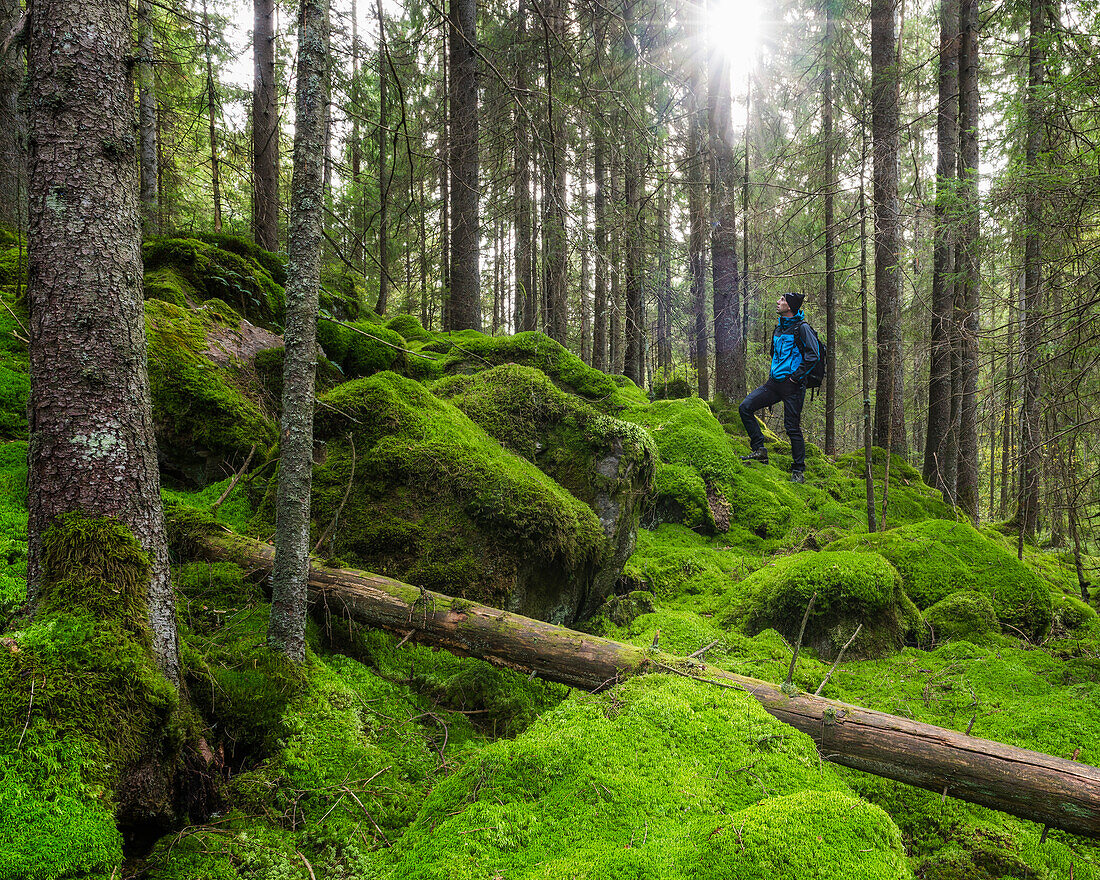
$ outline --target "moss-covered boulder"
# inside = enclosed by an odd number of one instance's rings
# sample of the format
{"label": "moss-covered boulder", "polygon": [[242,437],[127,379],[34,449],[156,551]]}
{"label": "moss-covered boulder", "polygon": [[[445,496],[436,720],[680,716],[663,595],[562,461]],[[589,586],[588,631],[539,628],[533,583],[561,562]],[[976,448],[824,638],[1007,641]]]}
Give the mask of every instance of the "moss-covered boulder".
{"label": "moss-covered boulder", "polygon": [[424,351],[446,355],[440,368],[445,373],[472,373],[503,364],[514,363],[536,368],[546,375],[562,390],[580,397],[605,412],[618,412],[626,407],[642,405],[648,400],[645,393],[626,377],[606,374],[589,366],[559,343],[540,333],[526,332],[504,337],[493,337],[470,331],[460,333],[438,334],[432,342],[424,346]]}
{"label": "moss-covered boulder", "polygon": [[806,509],[804,503],[786,481],[786,475],[777,469],[764,469],[742,463],[727,434],[706,403],[698,398],[659,401],[625,410],[620,417],[648,428],[656,441],[660,454],[654,496],[645,516],[646,526],[653,527],[660,523],[680,523],[706,534],[725,533],[732,529],[748,538],[780,538],[789,530],[793,516]]}
{"label": "moss-covered boulder", "polygon": [[605,598],[596,589],[597,575],[614,554],[596,512],[523,458],[505,449],[452,403],[439,399],[417,382],[388,372],[344,383],[320,398],[315,421],[315,438],[324,445],[321,463],[314,469],[313,540],[321,539],[321,553],[434,590],[557,622],[569,623],[588,615]]}
{"label": "moss-covered boulder", "polygon": [[980,644],[1002,633],[992,601],[986,593],[970,590],[960,590],[932,605],[923,615],[936,644],[952,640],[964,640]]}
{"label": "moss-covered boulder", "polygon": [[339,322],[329,320],[322,316],[318,322],[317,333],[318,342],[327,358],[338,367],[346,378],[358,378],[386,370],[403,371],[406,358],[403,348],[405,341],[400,334],[384,326],[367,321]]}
{"label": "moss-covered boulder", "polygon": [[465,414],[508,449],[525,458],[597,513],[609,550],[593,579],[593,597],[601,598],[610,594],[627,559],[633,554],[642,505],[652,486],[657,450],[648,432],[636,425],[607,416],[576,397],[560,390],[545,374],[533,368],[510,363],[474,374],[448,377],[431,386],[437,396],[454,402]]}
{"label": "moss-covered boulder", "polygon": [[273,330],[281,326],[285,313],[285,296],[283,288],[272,276],[271,272],[246,248],[238,248],[239,253],[196,238],[157,238],[146,241],[143,246],[143,257],[146,276],[146,298],[162,300],[180,307],[193,306],[211,299],[217,299],[226,303],[254,324]]}
{"label": "moss-covered boulder", "polygon": [[[653,676],[629,681],[607,695],[569,700],[544,715],[518,738],[494,743],[433,789],[414,824],[388,855],[391,878],[636,878],[640,880],[724,877],[771,877],[783,880],[864,876],[891,880],[909,877],[898,829],[882,811],[853,797],[834,769],[820,761],[810,738],[774,720],[748,695],[671,677]],[[736,845],[738,827],[758,844],[751,853]]]}
{"label": "moss-covered boulder", "polygon": [[150,381],[161,471],[169,482],[187,486],[201,486],[222,479],[242,464],[254,445],[263,453],[278,437],[272,417],[274,401],[268,399],[254,363],[258,352],[282,343],[278,337],[244,321],[221,301],[211,300],[198,309],[184,309],[159,300],[145,301]]}
{"label": "moss-covered boulder", "polygon": [[921,608],[929,608],[941,600],[961,590],[982,592],[991,600],[998,619],[1010,634],[1021,635],[1031,640],[1041,640],[1049,629],[1052,613],[1051,593],[1045,582],[1003,544],[989,538],[964,521],[929,519],[881,533],[850,536],[830,544],[828,549],[865,549],[875,551],[887,558],[900,573],[906,593]]}
{"label": "moss-covered boulder", "polygon": [[883,556],[847,551],[802,553],[777,559],[745,578],[741,585],[743,592],[726,620],[742,624],[751,635],[769,627],[777,630],[792,644],[797,640],[802,620],[812,597],[816,595],[803,639],[803,646],[811,648],[824,658],[832,659],[862,623],[862,629],[851,649],[858,656],[881,656],[902,646],[908,637],[918,637],[920,616],[904,594],[897,572]]}

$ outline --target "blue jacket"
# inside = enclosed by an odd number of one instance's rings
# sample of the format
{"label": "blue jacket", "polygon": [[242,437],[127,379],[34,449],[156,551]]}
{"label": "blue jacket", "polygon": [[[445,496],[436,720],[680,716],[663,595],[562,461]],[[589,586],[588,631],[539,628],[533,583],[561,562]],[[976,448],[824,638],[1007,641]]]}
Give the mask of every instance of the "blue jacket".
{"label": "blue jacket", "polygon": [[797,314],[789,317],[780,317],[778,325],[773,332],[771,351],[772,357],[770,372],[771,378],[776,381],[790,380],[800,384],[820,358],[816,337],[804,320],[804,313],[800,310]]}

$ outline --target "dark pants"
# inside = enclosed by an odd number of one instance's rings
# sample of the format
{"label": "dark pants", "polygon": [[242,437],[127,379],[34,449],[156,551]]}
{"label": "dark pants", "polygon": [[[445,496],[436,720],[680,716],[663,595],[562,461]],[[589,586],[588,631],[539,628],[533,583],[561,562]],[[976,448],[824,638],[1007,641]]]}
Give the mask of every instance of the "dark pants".
{"label": "dark pants", "polygon": [[782,401],[784,408],[784,428],[790,440],[793,460],[792,471],[801,471],[805,470],[805,445],[801,429],[800,421],[806,390],[803,385],[795,386],[786,381],[778,382],[770,378],[767,382],[748,394],[739,407],[739,412],[750,441],[751,448],[755,450],[763,448],[765,444],[761,429],[754,414],[756,411]]}

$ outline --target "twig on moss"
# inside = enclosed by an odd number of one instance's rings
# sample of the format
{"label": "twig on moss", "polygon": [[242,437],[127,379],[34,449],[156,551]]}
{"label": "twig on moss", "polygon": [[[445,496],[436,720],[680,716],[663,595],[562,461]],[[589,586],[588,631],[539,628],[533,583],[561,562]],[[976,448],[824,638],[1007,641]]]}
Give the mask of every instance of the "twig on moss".
{"label": "twig on moss", "polygon": [[33,675],[31,681],[30,698],[25,723],[17,744],[17,751],[21,749],[22,743],[28,728],[33,708],[35,683],[35,679]]}
{"label": "twig on moss", "polygon": [[689,659],[702,658],[705,653],[719,644],[720,640],[715,640],[707,645],[688,655]]}
{"label": "twig on moss", "polygon": [[850,638],[841,649],[834,663],[825,677],[814,692],[815,697],[819,696],[824,687],[828,682],[841,661],[847,648],[851,645],[860,632],[862,627],[862,623],[860,623]]}
{"label": "twig on moss", "polygon": [[216,518],[217,512],[219,508],[225,501],[236,486],[243,475],[247,470],[252,460],[258,444],[253,444],[247,457],[242,467],[235,474],[229,485],[219,498],[212,504],[211,511]]}
{"label": "twig on moss", "polygon": [[311,865],[304,855],[299,851],[296,853],[306,866],[307,869],[310,876],[311,880],[317,880],[313,869]]}
{"label": "twig on moss", "polygon": [[398,346],[386,341],[351,324],[325,315],[319,315],[318,318],[325,321],[336,324],[401,352],[432,361],[436,361],[440,358],[433,357]]}
{"label": "twig on moss", "polygon": [[356,453],[353,434],[348,431],[347,436],[351,446],[351,466],[349,478],[344,494],[336,511],[326,530],[322,533],[312,551],[315,555],[323,543],[333,535],[339,520],[350,494],[355,475]]}
{"label": "twig on moss", "polygon": [[797,641],[792,651],[792,658],[786,679],[784,685],[789,685],[793,682],[793,678],[807,623],[817,595],[816,590],[811,597],[805,611],[801,624]]}
{"label": "twig on moss", "polygon": [[13,330],[11,331],[11,335],[24,344],[29,346],[29,333],[27,329],[7,303],[7,302],[0,299],[6,309],[19,326],[26,338],[20,335]]}

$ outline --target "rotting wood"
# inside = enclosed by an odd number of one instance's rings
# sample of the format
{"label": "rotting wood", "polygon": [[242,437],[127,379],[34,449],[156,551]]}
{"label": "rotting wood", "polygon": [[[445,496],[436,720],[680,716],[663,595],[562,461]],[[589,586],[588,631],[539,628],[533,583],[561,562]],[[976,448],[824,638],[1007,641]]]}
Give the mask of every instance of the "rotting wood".
{"label": "rotting wood", "polygon": [[[637,674],[674,671],[714,685],[744,689],[776,718],[811,736],[825,760],[996,809],[1076,834],[1100,839],[1100,769],[1070,760],[1018,748],[853,705],[800,693],[787,695],[777,686],[716,668],[700,662],[575,631],[359,571],[312,566],[309,580],[310,598],[315,608],[357,624],[383,629],[418,642],[589,691],[599,691]],[[271,572],[272,547],[233,534],[193,536],[193,546],[213,559],[235,561],[251,570]]]}

